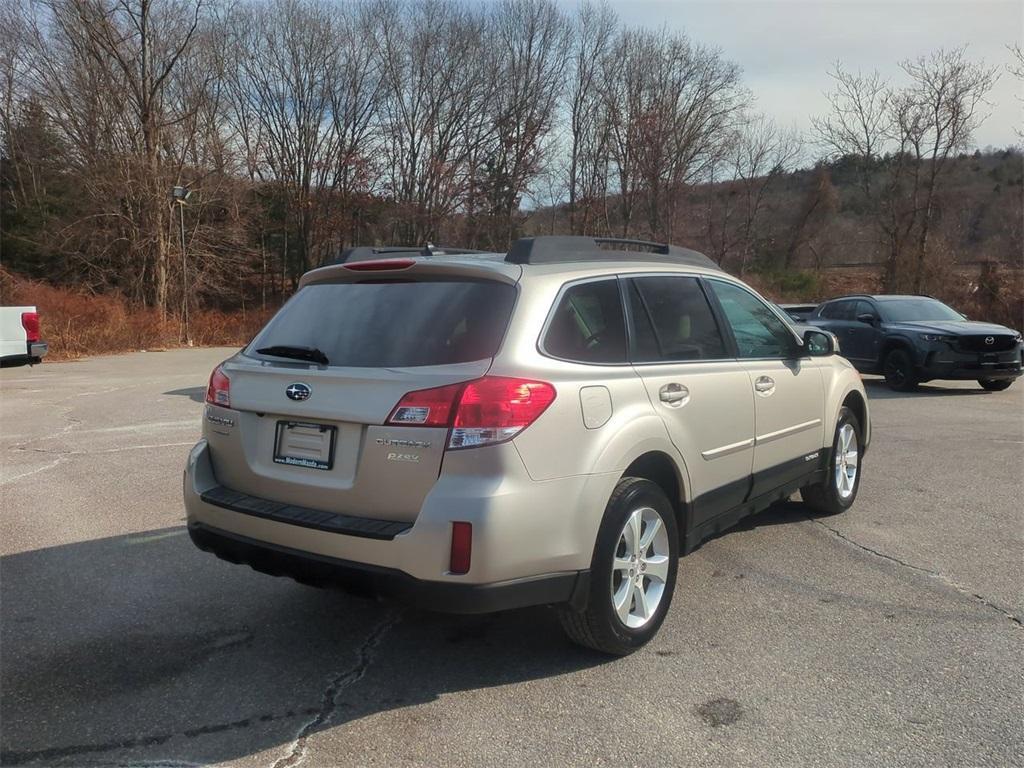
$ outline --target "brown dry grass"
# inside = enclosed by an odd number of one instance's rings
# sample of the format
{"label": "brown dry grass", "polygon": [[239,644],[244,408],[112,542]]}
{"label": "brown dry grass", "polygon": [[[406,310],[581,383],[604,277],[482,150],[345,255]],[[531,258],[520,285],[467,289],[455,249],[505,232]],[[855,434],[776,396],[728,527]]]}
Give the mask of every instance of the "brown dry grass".
{"label": "brown dry grass", "polygon": [[[175,316],[161,320],[159,313],[152,309],[134,306],[122,297],[115,295],[94,295],[23,278],[0,268],[0,305],[35,305],[40,313],[43,337],[50,345],[48,360],[73,359],[88,355],[106,354],[184,346],[181,320]],[[269,318],[270,312],[227,313],[208,309],[193,312],[190,317],[190,332],[194,346],[240,346],[246,343]]]}

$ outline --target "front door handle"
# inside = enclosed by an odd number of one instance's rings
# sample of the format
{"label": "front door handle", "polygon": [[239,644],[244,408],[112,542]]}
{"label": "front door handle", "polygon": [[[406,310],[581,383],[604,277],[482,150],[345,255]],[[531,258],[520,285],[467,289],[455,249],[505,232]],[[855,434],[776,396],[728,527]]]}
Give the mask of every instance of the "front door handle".
{"label": "front door handle", "polygon": [[671,406],[678,406],[683,404],[689,399],[690,393],[687,387],[674,382],[662,386],[659,391],[659,399],[663,402]]}
{"label": "front door handle", "polygon": [[757,392],[763,394],[770,394],[775,389],[775,382],[771,377],[765,376],[759,376],[754,383],[754,387]]}

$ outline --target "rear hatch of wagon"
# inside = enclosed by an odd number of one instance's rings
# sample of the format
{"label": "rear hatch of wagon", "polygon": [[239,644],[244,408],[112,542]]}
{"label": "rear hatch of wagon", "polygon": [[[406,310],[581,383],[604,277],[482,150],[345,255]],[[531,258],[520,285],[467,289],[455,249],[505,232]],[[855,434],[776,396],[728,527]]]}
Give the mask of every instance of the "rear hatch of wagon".
{"label": "rear hatch of wagon", "polygon": [[413,426],[395,422],[396,407],[408,393],[470,381],[484,376],[505,335],[517,294],[518,268],[485,269],[403,262],[396,268],[361,266],[358,271],[335,267],[301,288],[245,350],[221,366],[224,408],[210,404],[206,427],[215,476],[222,486],[254,497],[336,513],[394,521],[412,521],[438,477],[448,437],[448,427],[416,424],[425,413],[415,408],[402,414]]}

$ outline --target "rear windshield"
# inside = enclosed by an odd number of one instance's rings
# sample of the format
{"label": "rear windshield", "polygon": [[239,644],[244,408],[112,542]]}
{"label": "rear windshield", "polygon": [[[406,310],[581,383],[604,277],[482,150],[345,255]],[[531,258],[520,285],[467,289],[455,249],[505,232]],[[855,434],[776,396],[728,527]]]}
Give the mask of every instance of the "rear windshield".
{"label": "rear windshield", "polygon": [[331,366],[366,367],[414,367],[468,362],[493,357],[499,346],[508,323],[516,293],[514,286],[492,281],[404,281],[316,284],[306,286],[293,296],[246,349],[246,354],[266,359],[282,359],[258,353],[254,350],[275,346],[316,348],[326,356]]}

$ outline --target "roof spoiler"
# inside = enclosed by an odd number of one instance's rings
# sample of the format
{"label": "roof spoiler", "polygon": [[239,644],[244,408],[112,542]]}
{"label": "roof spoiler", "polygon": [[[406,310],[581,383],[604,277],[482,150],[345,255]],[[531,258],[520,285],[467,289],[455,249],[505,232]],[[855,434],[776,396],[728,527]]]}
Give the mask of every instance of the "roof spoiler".
{"label": "roof spoiler", "polygon": [[[668,244],[642,240],[606,237],[568,236],[539,236],[518,239],[512,245],[504,259],[506,263],[526,265],[556,264],[577,262],[608,261],[662,262],[720,270],[720,266],[702,253]],[[325,264],[344,264],[383,259],[469,255],[486,255],[492,252],[453,247],[428,245],[422,246],[360,246],[346,249],[336,258]]]}
{"label": "roof spoiler", "polygon": [[443,246],[438,246],[428,243],[423,246],[364,246],[354,247],[343,250],[338,257],[325,263],[325,265],[332,265],[400,257],[417,257],[430,258],[435,256],[456,255],[463,255],[487,253],[483,251]]}
{"label": "roof spoiler", "polygon": [[507,263],[538,265],[590,261],[625,261],[664,262],[720,270],[720,266],[702,253],[668,244],[642,240],[604,237],[570,236],[541,236],[520,239],[513,243],[505,259]]}

